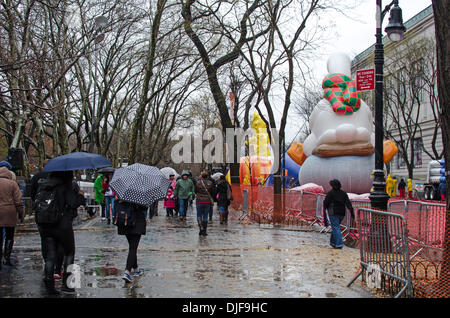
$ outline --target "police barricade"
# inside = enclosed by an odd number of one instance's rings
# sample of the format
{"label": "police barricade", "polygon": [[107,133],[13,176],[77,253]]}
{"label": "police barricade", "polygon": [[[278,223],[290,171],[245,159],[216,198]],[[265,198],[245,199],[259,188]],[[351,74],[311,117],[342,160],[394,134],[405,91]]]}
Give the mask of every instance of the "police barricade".
{"label": "police barricade", "polygon": [[[344,218],[341,223],[343,239],[345,240],[347,239],[352,241],[355,245],[358,240],[357,228],[356,219],[352,219],[350,211],[346,207],[346,213]],[[357,213],[356,213],[359,208],[371,208],[371,202],[367,200],[351,200],[352,208],[353,206],[355,218],[357,217]]]}
{"label": "police barricade", "polygon": [[87,204],[86,207],[98,210],[100,216],[101,212],[102,206],[95,201],[95,191],[93,183],[91,182],[77,181],[79,182],[77,182],[79,186],[81,191],[83,191],[85,199]]}
{"label": "police barricade", "polygon": [[410,258],[411,259],[421,256],[430,261],[434,262],[438,262],[442,261],[443,253],[443,244],[445,232],[445,226],[446,208],[445,204],[432,203],[410,200],[394,201],[389,203],[388,208],[390,212],[398,213],[404,216],[408,226]]}
{"label": "police barricade", "polygon": [[[331,228],[330,227],[326,227],[325,224],[323,216],[323,203],[326,196],[323,194],[318,194],[316,198],[316,211],[315,218],[311,225],[317,224],[321,226],[320,233],[327,232],[331,232]],[[328,217],[328,213],[327,215],[327,220],[329,225],[330,223]]]}
{"label": "police barricade", "polygon": [[407,297],[412,297],[412,288],[408,248],[408,236],[406,226],[406,222],[403,216],[399,214],[365,208],[359,208],[357,211],[357,220],[358,230],[360,237],[360,261],[361,269],[353,279],[349,282],[348,287],[361,276],[369,288],[375,288],[393,296],[397,298],[403,295]]}

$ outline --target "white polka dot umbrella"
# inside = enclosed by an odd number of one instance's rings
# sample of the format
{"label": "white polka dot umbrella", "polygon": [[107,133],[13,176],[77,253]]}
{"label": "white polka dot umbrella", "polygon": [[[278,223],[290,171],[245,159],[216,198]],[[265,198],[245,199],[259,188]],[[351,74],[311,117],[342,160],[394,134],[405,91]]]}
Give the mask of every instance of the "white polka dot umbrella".
{"label": "white polka dot umbrella", "polygon": [[116,169],[110,184],[110,186],[120,200],[137,204],[147,206],[158,200],[162,199],[166,196],[169,186],[171,183],[161,172],[158,168],[138,163],[126,167],[117,169]]}

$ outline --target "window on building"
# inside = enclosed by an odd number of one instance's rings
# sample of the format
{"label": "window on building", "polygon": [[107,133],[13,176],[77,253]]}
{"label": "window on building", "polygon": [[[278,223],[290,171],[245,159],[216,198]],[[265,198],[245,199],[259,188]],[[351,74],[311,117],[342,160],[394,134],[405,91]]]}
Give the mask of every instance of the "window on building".
{"label": "window on building", "polygon": [[417,99],[421,102],[423,101],[424,83],[423,77],[419,75],[416,75],[414,79],[414,89]]}
{"label": "window on building", "polygon": [[407,82],[405,73],[405,69],[403,69],[399,71],[397,75],[397,88],[398,102],[402,104],[404,104],[406,100],[406,88]]}
{"label": "window on building", "polygon": [[412,163],[414,167],[421,167],[422,165],[422,150],[423,146],[422,142],[422,138],[415,138],[417,139],[413,139],[413,161]]}

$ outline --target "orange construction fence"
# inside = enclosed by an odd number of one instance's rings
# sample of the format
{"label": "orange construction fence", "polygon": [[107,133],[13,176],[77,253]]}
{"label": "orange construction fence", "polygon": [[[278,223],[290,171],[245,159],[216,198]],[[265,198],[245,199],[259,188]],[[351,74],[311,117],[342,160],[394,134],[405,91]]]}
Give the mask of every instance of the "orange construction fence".
{"label": "orange construction fence", "polygon": [[[415,200],[394,200],[389,201],[388,212],[399,213],[407,220],[408,246],[412,279],[414,288],[414,297],[450,297],[450,224],[447,220],[448,212],[445,205]],[[250,220],[260,223],[266,223],[292,225],[310,225],[317,224],[322,225],[323,231],[327,230],[323,225],[322,205],[324,194],[285,190],[280,194],[274,195],[273,187],[263,186],[237,185],[233,184],[232,187],[234,200],[231,205],[233,209],[242,211],[244,206],[243,197],[243,190],[248,192],[247,215]],[[356,225],[356,220],[352,220],[348,214],[341,225],[343,236],[352,247],[359,247],[359,234]],[[358,209],[370,207],[370,201],[352,201],[356,217]]]}

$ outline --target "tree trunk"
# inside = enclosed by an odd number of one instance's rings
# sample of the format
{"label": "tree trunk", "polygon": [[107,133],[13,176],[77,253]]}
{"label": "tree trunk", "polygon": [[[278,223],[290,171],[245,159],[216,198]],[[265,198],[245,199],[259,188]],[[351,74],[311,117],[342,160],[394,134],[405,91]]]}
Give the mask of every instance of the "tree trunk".
{"label": "tree trunk", "polygon": [[439,280],[441,284],[439,290],[443,292],[443,296],[448,297],[450,288],[450,202],[449,198],[450,194],[450,176],[449,172],[450,154],[450,88],[448,85],[450,82],[450,22],[448,18],[450,14],[450,2],[447,0],[433,0],[432,3],[434,13],[436,42],[438,83],[439,101],[441,111],[440,116],[442,130],[445,164],[447,190],[446,197],[446,217],[444,247],[444,261],[442,265]]}

